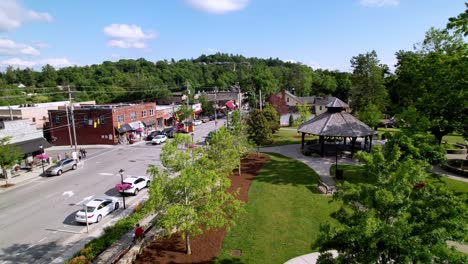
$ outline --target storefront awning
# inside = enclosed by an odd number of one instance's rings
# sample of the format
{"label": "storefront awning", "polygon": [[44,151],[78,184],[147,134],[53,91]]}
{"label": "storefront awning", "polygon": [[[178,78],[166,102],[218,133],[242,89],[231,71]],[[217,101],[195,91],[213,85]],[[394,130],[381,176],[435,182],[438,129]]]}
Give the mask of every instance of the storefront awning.
{"label": "storefront awning", "polygon": [[200,109],[193,112],[197,115],[203,112],[203,111],[204,110]]}
{"label": "storefront awning", "polygon": [[121,134],[133,130],[131,126],[128,124],[123,124],[125,125],[121,125],[120,128],[117,128],[116,126],[116,131]]}
{"label": "storefront awning", "polygon": [[146,127],[151,126],[157,123],[157,120],[155,119],[151,119],[153,120],[149,120],[143,121],[144,126]]}
{"label": "storefront awning", "polygon": [[233,102],[231,101],[227,101],[229,102],[226,102],[225,106],[229,108],[231,110],[235,109],[235,106]]}
{"label": "storefront awning", "polygon": [[22,153],[27,154],[36,152],[41,151],[40,147],[42,144],[43,150],[52,146],[49,143],[45,138],[35,138],[37,139],[28,140],[26,141],[13,143],[12,145],[18,148]]}
{"label": "storefront awning", "polygon": [[133,122],[129,123],[129,124],[133,131],[134,130],[135,130],[139,128],[143,128],[145,127],[144,124],[140,121],[135,121],[137,122]]}

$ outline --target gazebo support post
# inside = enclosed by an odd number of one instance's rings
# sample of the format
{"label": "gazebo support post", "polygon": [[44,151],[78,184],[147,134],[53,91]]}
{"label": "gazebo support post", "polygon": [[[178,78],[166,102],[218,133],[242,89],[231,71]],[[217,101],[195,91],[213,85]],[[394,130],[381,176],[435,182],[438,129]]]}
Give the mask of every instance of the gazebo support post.
{"label": "gazebo support post", "polygon": [[321,156],[324,157],[325,151],[325,140],[324,136],[320,136],[319,138],[320,146],[321,150],[320,148]]}
{"label": "gazebo support post", "polygon": [[302,134],[301,149],[301,152],[304,153],[304,148],[305,134],[304,132],[300,133]]}
{"label": "gazebo support post", "polygon": [[366,150],[367,152],[368,146],[367,148],[368,140],[368,136],[365,136],[364,150]]}
{"label": "gazebo support post", "polygon": [[369,153],[372,149],[372,140],[373,136],[372,135],[368,136],[370,137],[369,150],[368,149]]}
{"label": "gazebo support post", "polygon": [[352,146],[351,151],[351,157],[352,159],[355,151],[355,144],[357,137],[352,137],[352,141],[351,142]]}

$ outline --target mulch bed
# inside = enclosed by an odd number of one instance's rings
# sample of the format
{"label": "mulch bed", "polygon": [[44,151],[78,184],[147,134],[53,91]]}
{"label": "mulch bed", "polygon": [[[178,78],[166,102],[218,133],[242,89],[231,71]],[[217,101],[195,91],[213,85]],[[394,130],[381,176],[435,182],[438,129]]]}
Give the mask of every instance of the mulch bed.
{"label": "mulch bed", "polygon": [[[211,230],[197,237],[191,238],[191,244],[192,254],[188,256],[185,252],[185,246],[183,238],[179,235],[174,235],[169,238],[160,239],[154,242],[142,251],[134,263],[210,263],[219,253],[227,230],[223,229]],[[248,202],[248,192],[251,182],[258,173],[261,168],[268,160],[268,156],[262,155],[251,154],[242,160],[241,166],[242,174],[239,178],[237,172],[230,176],[231,182],[231,186],[228,191],[232,192],[239,189],[239,193],[236,197],[244,202]]]}
{"label": "mulch bed", "polygon": [[4,185],[0,185],[0,188],[8,188],[13,186],[16,184],[2,184]]}

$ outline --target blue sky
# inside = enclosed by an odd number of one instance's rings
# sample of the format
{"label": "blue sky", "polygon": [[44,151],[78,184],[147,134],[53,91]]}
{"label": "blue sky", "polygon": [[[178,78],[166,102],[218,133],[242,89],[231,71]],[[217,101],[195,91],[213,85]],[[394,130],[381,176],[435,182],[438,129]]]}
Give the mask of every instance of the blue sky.
{"label": "blue sky", "polygon": [[399,50],[411,50],[414,44],[422,41],[425,33],[430,27],[442,28],[446,25],[448,18],[464,12],[464,0],[152,0],[81,0],[77,1],[57,0],[0,0],[0,68],[10,65],[22,68],[29,66],[38,69],[46,63],[58,67],[77,65],[99,64],[106,60],[114,61],[127,58],[144,58],[151,61],[195,58],[201,55],[219,52],[238,54],[248,57],[273,58],[304,63],[314,68],[350,70],[350,57],[375,49],[382,63],[392,66],[395,62],[395,52]]}

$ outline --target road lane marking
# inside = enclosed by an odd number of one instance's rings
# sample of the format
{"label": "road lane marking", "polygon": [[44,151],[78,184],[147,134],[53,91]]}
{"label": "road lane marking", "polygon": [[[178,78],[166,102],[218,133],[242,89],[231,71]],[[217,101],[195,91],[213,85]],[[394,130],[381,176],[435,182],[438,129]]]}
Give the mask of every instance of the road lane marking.
{"label": "road lane marking", "polygon": [[99,175],[108,176],[112,176],[115,174],[111,173],[99,173]]}
{"label": "road lane marking", "polygon": [[72,191],[67,191],[63,192],[62,196],[68,195],[69,198],[74,195],[74,192]]}
{"label": "road lane marking", "polygon": [[50,231],[59,232],[72,233],[77,234],[81,234],[81,232],[73,231],[71,230],[57,229],[46,228],[45,230]]}
{"label": "road lane marking", "polygon": [[46,239],[48,238],[46,237],[45,237],[41,239],[36,243],[39,243],[45,240]]}

